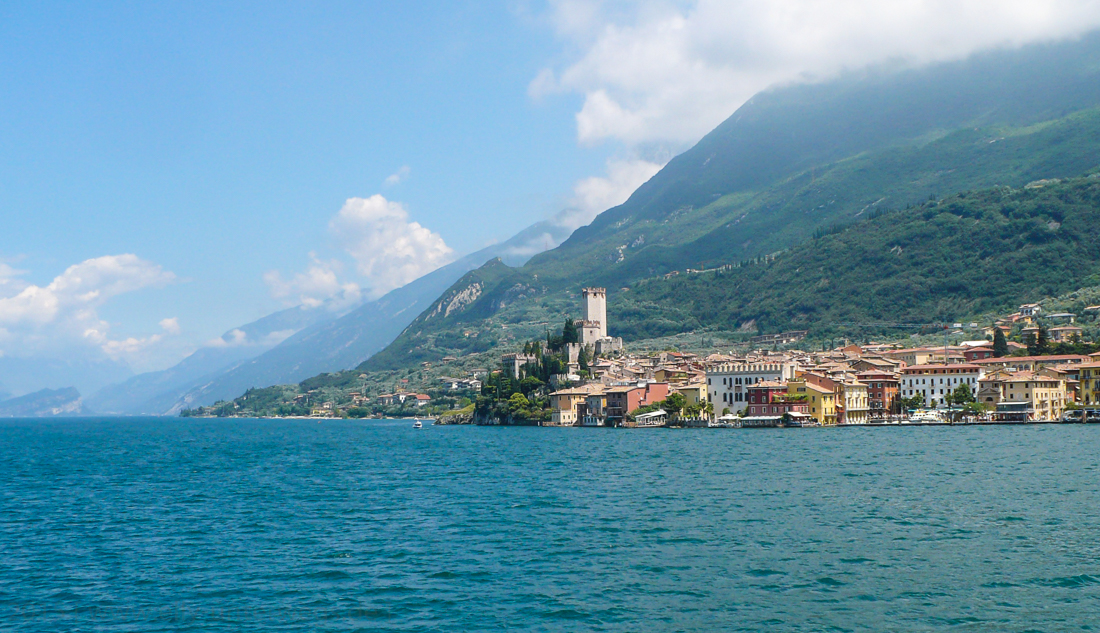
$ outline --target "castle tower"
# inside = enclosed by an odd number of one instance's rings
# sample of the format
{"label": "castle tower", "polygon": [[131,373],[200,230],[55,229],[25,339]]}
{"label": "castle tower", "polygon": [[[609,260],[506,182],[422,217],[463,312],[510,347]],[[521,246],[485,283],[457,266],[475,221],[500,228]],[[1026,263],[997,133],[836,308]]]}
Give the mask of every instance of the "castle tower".
{"label": "castle tower", "polygon": [[584,318],[586,322],[593,322],[598,324],[599,339],[608,337],[607,330],[606,303],[606,292],[605,288],[584,288],[582,292],[584,299]]}

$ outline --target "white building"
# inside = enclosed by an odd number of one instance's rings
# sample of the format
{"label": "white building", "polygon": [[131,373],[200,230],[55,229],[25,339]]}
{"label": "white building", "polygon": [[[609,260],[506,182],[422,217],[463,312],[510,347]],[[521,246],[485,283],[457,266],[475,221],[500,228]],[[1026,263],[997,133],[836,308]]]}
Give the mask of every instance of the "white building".
{"label": "white building", "polygon": [[707,369],[706,376],[708,394],[716,414],[720,414],[727,408],[733,413],[743,411],[745,407],[747,388],[763,381],[779,382],[784,383],[795,378],[798,367],[796,363],[785,362],[783,363],[735,363],[714,365]]}
{"label": "white building", "polygon": [[903,368],[899,387],[900,397],[909,398],[916,395],[921,396],[926,407],[942,406],[946,397],[962,384],[967,385],[976,397],[979,386],[978,382],[984,375],[983,367],[975,364],[949,364],[947,365],[916,365]]}

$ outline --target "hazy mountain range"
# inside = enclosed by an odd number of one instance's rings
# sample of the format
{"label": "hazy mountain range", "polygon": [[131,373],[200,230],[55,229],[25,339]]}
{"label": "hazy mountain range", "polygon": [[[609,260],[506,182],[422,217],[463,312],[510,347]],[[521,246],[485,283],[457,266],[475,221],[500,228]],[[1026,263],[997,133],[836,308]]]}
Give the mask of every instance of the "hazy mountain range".
{"label": "hazy mountain range", "polygon": [[533,225],[509,239],[461,258],[405,286],[342,314],[324,308],[290,308],[234,329],[220,337],[224,345],[203,347],[170,369],[138,375],[100,389],[84,399],[87,410],[103,413],[170,415],[182,408],[211,404],[217,400],[231,399],[248,388],[296,382],[319,373],[351,369],[391,342],[416,315],[465,273],[480,266],[486,261],[498,257],[514,265],[521,265],[534,253],[565,240],[571,229],[550,220]]}

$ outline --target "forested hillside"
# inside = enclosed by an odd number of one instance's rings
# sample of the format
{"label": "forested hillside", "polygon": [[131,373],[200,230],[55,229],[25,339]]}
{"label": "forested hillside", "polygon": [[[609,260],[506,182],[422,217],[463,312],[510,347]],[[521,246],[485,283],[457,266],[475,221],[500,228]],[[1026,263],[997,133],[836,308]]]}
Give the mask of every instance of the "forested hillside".
{"label": "forested hillside", "polygon": [[737,328],[749,324],[766,333],[801,328],[822,335],[857,331],[846,323],[889,321],[917,323],[951,322],[1100,283],[1100,174],[1090,177],[1020,189],[1000,188],[960,194],[911,208],[882,212],[871,218],[816,237],[776,256],[717,271],[640,281],[612,305],[610,317],[628,337],[643,338],[686,323],[699,327]]}

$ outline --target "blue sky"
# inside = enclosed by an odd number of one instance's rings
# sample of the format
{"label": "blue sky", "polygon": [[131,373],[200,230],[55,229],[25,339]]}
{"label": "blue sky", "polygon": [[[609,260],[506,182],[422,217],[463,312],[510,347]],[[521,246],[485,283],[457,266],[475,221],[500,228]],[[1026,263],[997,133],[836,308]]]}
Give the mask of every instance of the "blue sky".
{"label": "blue sky", "polygon": [[[310,250],[323,253],[331,247],[326,224],[347,198],[380,193],[404,203],[415,220],[440,234],[459,253],[505,238],[560,207],[574,180],[601,168],[602,151],[577,147],[569,97],[534,104],[527,96],[527,84],[554,53],[551,34],[504,5],[461,6],[457,3],[335,3],[312,9],[303,4],[186,4],[133,3],[108,7],[8,5],[0,21],[0,142],[6,148],[0,161],[0,205],[6,219],[1,256],[18,258],[27,280],[44,285],[73,263],[106,254],[132,253],[161,265],[181,279],[170,288],[122,296],[101,310],[119,335],[142,335],[164,317],[178,316],[185,329],[211,336],[280,307],[261,279],[266,270],[304,268]],[[385,179],[407,165],[408,176],[398,185],[385,185]]]}
{"label": "blue sky", "polygon": [[704,0],[503,0],[496,2],[126,2],[104,3],[7,2],[0,10],[0,355],[105,354],[141,370],[165,367],[226,330],[297,302],[362,300],[570,207],[570,227],[621,201],[673,155],[696,141],[756,92],[776,83],[813,80],[885,60],[917,64],[959,58],[979,49],[1074,36],[1100,25],[1097,0],[974,2],[917,1],[900,6],[864,0],[747,2]]}

